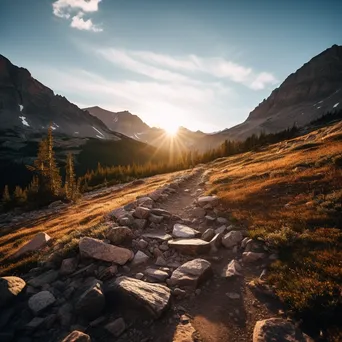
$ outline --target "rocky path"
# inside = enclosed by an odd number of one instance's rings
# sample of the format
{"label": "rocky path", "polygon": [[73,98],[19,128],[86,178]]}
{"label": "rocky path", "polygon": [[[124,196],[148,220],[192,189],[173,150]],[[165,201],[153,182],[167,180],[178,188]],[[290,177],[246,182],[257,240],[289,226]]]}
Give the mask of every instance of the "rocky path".
{"label": "rocky path", "polygon": [[[97,239],[85,235],[80,237],[77,248],[69,258],[61,255],[58,246],[51,246],[51,254],[45,262],[21,277],[0,277],[0,340],[36,342],[55,341],[184,342],[255,341],[253,342],[290,341],[281,338],[288,334],[293,342],[306,340],[293,324],[281,318],[283,313],[270,288],[260,279],[268,263],[277,256],[271,253],[262,241],[254,241],[248,238],[244,227],[231,224],[228,213],[222,212],[218,199],[214,196],[204,196],[207,170],[198,167],[191,173],[186,173],[157,189],[105,215],[107,229],[103,238]],[[48,239],[48,234],[30,241],[40,248]],[[275,319],[260,322],[269,318]]]}

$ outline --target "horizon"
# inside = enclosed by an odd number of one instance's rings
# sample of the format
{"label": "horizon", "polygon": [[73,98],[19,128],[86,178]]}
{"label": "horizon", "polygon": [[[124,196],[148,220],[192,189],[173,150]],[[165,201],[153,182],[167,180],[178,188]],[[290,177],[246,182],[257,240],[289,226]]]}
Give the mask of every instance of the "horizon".
{"label": "horizon", "polygon": [[[215,0],[209,4],[191,1],[181,4],[162,3],[152,0],[142,3],[135,0],[123,2],[70,0],[25,1],[18,0],[2,3],[0,17],[0,28],[6,38],[1,53],[15,65],[28,69],[33,77],[81,108],[96,106],[115,112],[126,110],[138,116],[149,126],[165,128],[172,122],[191,130],[209,133],[223,130],[245,121],[251,111],[290,75],[315,56],[335,44],[341,45],[342,24],[337,16],[342,10],[342,5],[332,1],[322,3],[315,1],[299,4],[293,1],[276,5],[271,2],[235,4]],[[21,14],[21,25],[12,25]]]}

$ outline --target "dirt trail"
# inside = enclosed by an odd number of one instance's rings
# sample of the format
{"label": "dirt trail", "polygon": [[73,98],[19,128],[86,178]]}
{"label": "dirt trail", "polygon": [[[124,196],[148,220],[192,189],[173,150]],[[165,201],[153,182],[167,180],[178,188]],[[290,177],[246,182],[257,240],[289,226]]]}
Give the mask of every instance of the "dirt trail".
{"label": "dirt trail", "polygon": [[[254,328],[256,321],[276,316],[281,308],[280,304],[267,297],[254,294],[245,284],[259,276],[265,265],[243,266],[243,277],[228,280],[220,276],[223,269],[232,259],[239,257],[230,250],[221,247],[216,254],[199,256],[211,262],[214,273],[213,277],[202,286],[198,291],[188,298],[174,303],[176,312],[180,315],[184,310],[192,319],[192,323],[200,336],[199,342],[236,342],[251,341]],[[184,184],[160,206],[185,220],[191,220],[189,213],[194,200],[205,191],[205,186],[200,186],[202,171]],[[152,340],[158,342],[172,341],[174,327],[172,323],[172,314],[170,313],[160,322],[156,323]],[[228,298],[227,293],[237,293],[240,297],[236,299]],[[195,224],[188,225],[203,232],[205,228],[200,228]],[[168,328],[164,329],[166,321]],[[189,257],[189,261],[196,257]]]}

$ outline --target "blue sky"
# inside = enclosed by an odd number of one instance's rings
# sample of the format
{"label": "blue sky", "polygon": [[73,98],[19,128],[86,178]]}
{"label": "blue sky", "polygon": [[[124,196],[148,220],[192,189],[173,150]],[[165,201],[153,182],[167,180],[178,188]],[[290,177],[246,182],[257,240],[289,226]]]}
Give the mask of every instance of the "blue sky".
{"label": "blue sky", "polygon": [[97,105],[113,111],[128,110],[138,115],[148,124],[165,127],[175,122],[194,130],[215,131],[238,124],[289,75],[318,53],[334,44],[342,45],[342,1],[290,1],[172,0],[17,0],[0,0],[0,52],[17,65],[27,68],[35,78],[81,107]]}

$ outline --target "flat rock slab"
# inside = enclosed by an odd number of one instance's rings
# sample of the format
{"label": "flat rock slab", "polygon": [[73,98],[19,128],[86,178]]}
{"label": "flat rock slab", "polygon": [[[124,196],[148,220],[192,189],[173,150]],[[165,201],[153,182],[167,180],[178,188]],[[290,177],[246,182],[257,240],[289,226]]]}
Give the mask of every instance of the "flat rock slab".
{"label": "flat rock slab", "polygon": [[175,224],[173,228],[172,235],[175,238],[184,238],[186,239],[191,238],[195,238],[200,236],[201,234],[200,232],[194,229],[182,224],[177,224],[179,223]]}
{"label": "flat rock slab", "polygon": [[253,342],[275,342],[273,341],[282,342],[307,342],[312,341],[308,336],[304,334],[297,328],[291,322],[281,318],[271,318],[265,320],[259,321],[255,324],[253,335]]}
{"label": "flat rock slab", "polygon": [[42,291],[34,295],[28,300],[28,304],[29,308],[33,311],[34,314],[37,314],[54,303],[56,299],[55,298],[49,291]]}
{"label": "flat rock slab", "polygon": [[31,251],[35,251],[39,250],[44,247],[51,238],[49,235],[43,232],[40,232],[31,240],[19,249],[13,256],[14,257],[18,257],[25,254],[26,253]]}
{"label": "flat rock slab", "polygon": [[160,317],[163,312],[169,307],[171,296],[171,292],[169,288],[165,286],[160,284],[148,283],[141,280],[136,279],[124,276],[118,278],[111,284],[109,284],[109,291],[113,290],[123,295],[128,297],[132,303],[140,307],[144,307],[154,318]]}
{"label": "flat rock slab", "polygon": [[62,342],[91,342],[91,340],[90,336],[80,331],[75,330],[72,332],[61,341]]}
{"label": "flat rock slab", "polygon": [[24,280],[18,277],[12,276],[8,276],[10,277],[1,277],[0,280],[0,307],[3,307],[16,297],[24,288],[26,284]]}
{"label": "flat rock slab", "polygon": [[184,254],[191,255],[198,255],[208,253],[210,250],[210,243],[200,239],[194,238],[196,239],[177,239],[168,241],[169,248],[173,248],[179,251]]}
{"label": "flat rock slab", "polygon": [[172,274],[169,283],[171,286],[186,287],[197,288],[201,283],[209,278],[212,274],[212,270],[210,262],[206,260],[198,258],[190,261],[182,265],[175,270]]}
{"label": "flat rock slab", "polygon": [[169,279],[169,275],[167,272],[160,270],[151,268],[147,268],[144,272],[147,277],[154,282],[165,282],[168,277]]}
{"label": "flat rock slab", "polygon": [[142,235],[143,238],[148,238],[163,241],[167,241],[172,239],[172,236],[168,234],[160,232],[150,232]]}
{"label": "flat rock slab", "polygon": [[79,242],[79,246],[80,252],[82,256],[87,257],[93,258],[99,260],[111,262],[121,265],[124,265],[128,261],[132,259],[134,255],[133,252],[125,248],[114,246],[103,242],[103,241],[97,239],[86,237],[82,237]]}

